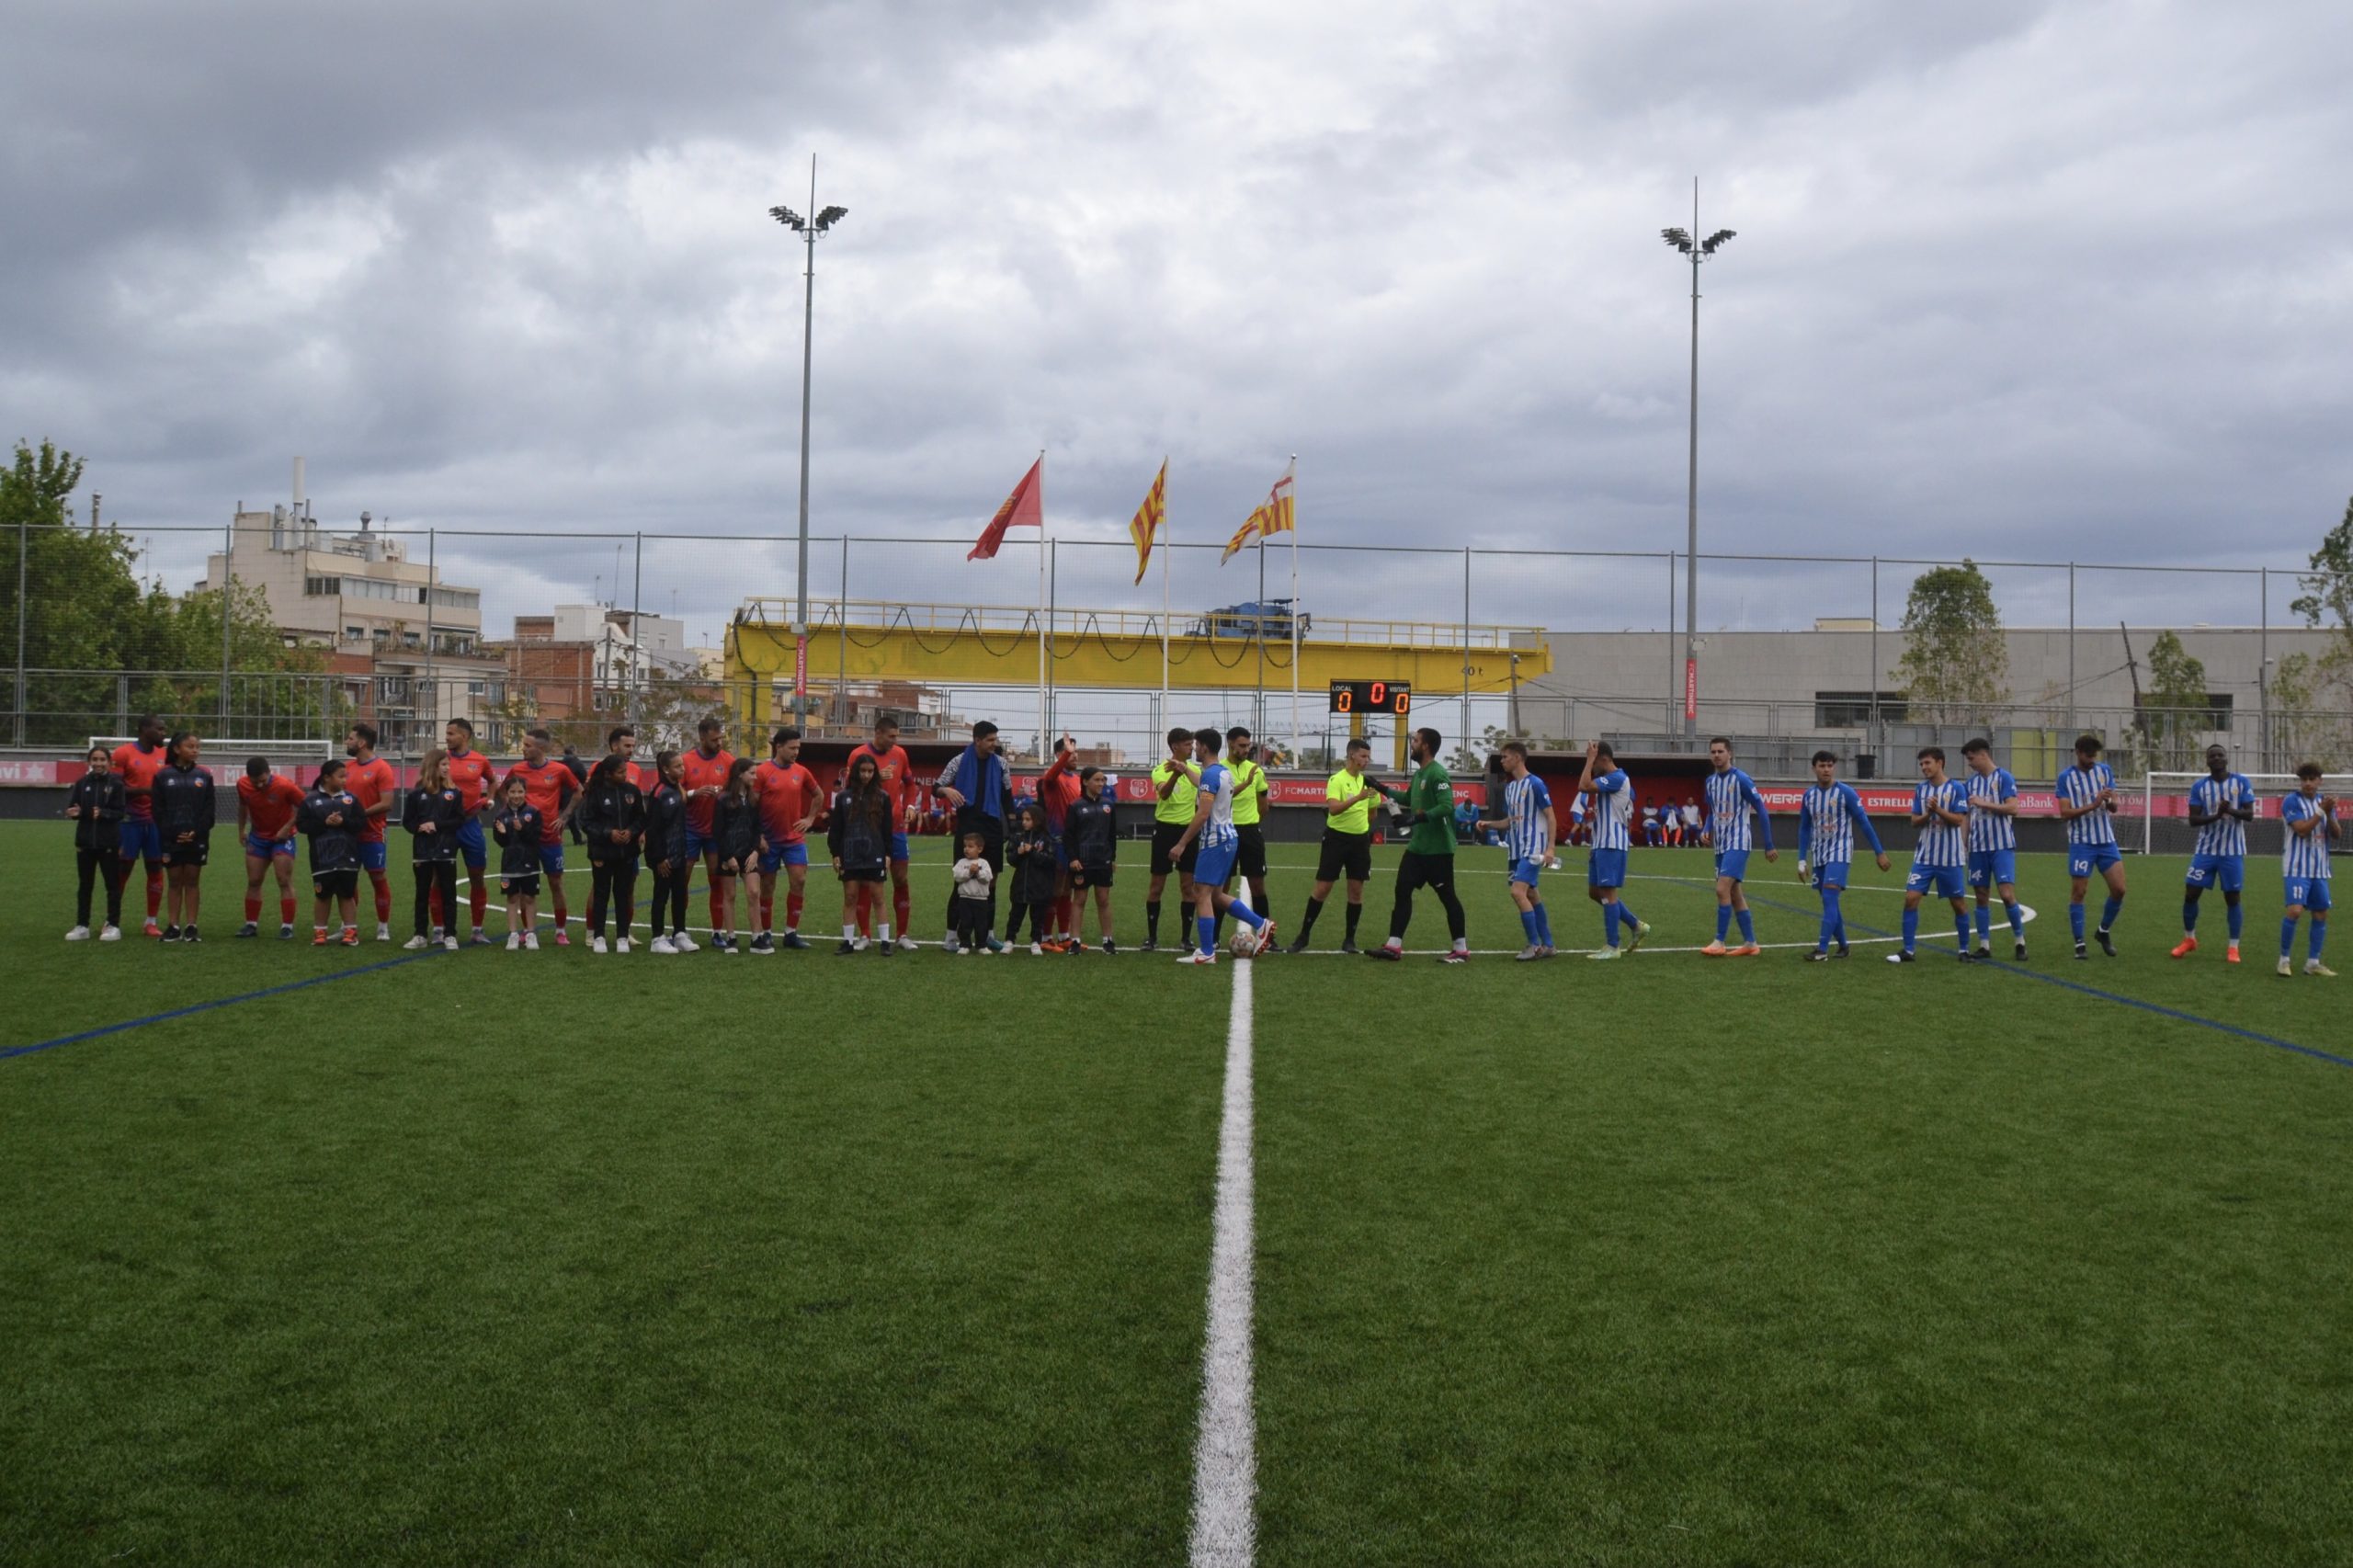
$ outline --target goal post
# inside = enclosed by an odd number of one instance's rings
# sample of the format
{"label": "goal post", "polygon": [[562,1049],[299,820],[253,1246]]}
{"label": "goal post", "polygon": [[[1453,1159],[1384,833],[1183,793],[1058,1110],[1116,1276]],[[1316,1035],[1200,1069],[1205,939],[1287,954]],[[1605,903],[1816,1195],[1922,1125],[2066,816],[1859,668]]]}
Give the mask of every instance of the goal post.
{"label": "goal post", "polygon": [[[2144,776],[2142,804],[2142,853],[2188,856],[2193,852],[2198,831],[2189,824],[2188,799],[2191,787],[2210,775],[2202,771],[2152,771]],[[2254,787],[2257,802],[2255,820],[2247,824],[2247,853],[2250,858],[2279,855],[2285,846],[2279,805],[2286,796],[2299,792],[2300,781],[2293,773],[2245,773]],[[2333,773],[2323,776],[2322,793],[2341,800],[2353,790],[2353,774]]]}

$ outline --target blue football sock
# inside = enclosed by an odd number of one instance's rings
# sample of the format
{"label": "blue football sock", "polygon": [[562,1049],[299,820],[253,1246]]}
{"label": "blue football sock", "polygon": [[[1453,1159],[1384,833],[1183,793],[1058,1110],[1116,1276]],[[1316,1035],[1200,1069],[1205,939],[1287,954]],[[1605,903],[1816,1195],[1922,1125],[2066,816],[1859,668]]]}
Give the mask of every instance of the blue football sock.
{"label": "blue football sock", "polygon": [[2308,939],[2308,957],[2316,960],[2321,956],[2327,926],[2326,920],[2315,915],[2311,920]]}
{"label": "blue football sock", "polygon": [[2015,939],[2022,941],[2024,922],[2022,906],[2018,900],[2012,899],[2005,904],[2006,914]]}
{"label": "blue football sock", "polygon": [[1529,944],[1534,946],[1540,946],[1537,932],[1537,923],[1533,909],[1519,912],[1519,919]]}
{"label": "blue football sock", "polygon": [[1965,909],[1955,913],[1955,917],[1959,950],[1964,953],[1971,951],[1971,921]]}
{"label": "blue football sock", "polygon": [[2112,931],[2122,906],[2123,901],[2121,897],[2110,897],[2105,903],[2099,929]]}
{"label": "blue football sock", "polygon": [[2283,960],[2291,957],[2298,921],[2296,917],[2289,916],[2282,919],[2280,926],[2280,955]]}
{"label": "blue football sock", "polygon": [[1238,900],[1229,906],[1229,912],[1237,919],[1254,930],[1262,927],[1265,923],[1265,917],[1255,911],[1247,904]]}
{"label": "blue football sock", "polygon": [[1617,902],[1621,923],[1630,928],[1640,926],[1639,918],[1631,909],[1620,897]]}
{"label": "blue football sock", "polygon": [[1548,906],[1540,903],[1534,908],[1539,944],[1548,948],[1554,946],[1552,933],[1550,926]]}
{"label": "blue football sock", "polygon": [[1216,949],[1216,922],[1213,916],[1203,915],[1197,917],[1199,950],[1204,953],[1213,954]]}
{"label": "blue football sock", "polygon": [[1907,908],[1903,915],[1902,926],[1903,947],[1904,951],[1909,952],[1915,950],[1919,925],[1919,911],[1915,908]]}
{"label": "blue football sock", "polygon": [[2186,934],[2194,934],[2198,924],[2201,906],[2198,901],[2185,901],[2183,915],[2183,926]]}
{"label": "blue football sock", "polygon": [[1720,943],[1723,942],[1729,931],[1733,911],[1731,905],[1720,903],[1717,910],[1716,929],[1716,940]]}
{"label": "blue football sock", "polygon": [[1818,949],[1826,949],[1835,939],[1839,925],[1839,893],[1838,890],[1825,889],[1822,892],[1822,911],[1819,924]]}
{"label": "blue football sock", "polygon": [[2238,941],[2243,934],[2244,915],[2244,904],[2233,904],[2226,907],[2227,928],[2230,939],[2234,942]]}
{"label": "blue football sock", "polygon": [[1744,944],[1755,944],[1754,924],[1752,912],[1745,907],[1734,911]]}
{"label": "blue football sock", "polygon": [[1987,945],[1990,939],[1991,919],[1990,905],[1978,905],[1975,913],[1977,938],[1979,945]]}
{"label": "blue football sock", "polygon": [[1606,945],[1613,949],[1620,946],[1619,926],[1622,916],[1620,907],[1613,902],[1603,904]]}
{"label": "blue football sock", "polygon": [[2079,946],[2084,944],[2086,937],[2086,910],[2081,903],[2074,903],[2069,905],[2070,924],[2075,943]]}

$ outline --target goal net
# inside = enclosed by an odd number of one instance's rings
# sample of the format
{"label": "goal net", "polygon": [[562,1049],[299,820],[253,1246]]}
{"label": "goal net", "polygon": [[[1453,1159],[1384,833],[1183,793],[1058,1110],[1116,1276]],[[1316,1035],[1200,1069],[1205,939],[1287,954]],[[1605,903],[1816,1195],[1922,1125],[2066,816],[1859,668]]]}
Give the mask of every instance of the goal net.
{"label": "goal net", "polygon": [[[2142,852],[2186,857],[2193,852],[2198,830],[2189,824],[2189,792],[2193,785],[2209,776],[2204,772],[2152,771],[2144,777],[2142,801]],[[2256,797],[2256,819],[2246,825],[2247,853],[2250,858],[2278,858],[2284,848],[2280,810],[2281,800],[2299,791],[2300,782],[2294,774],[2260,773],[2245,775],[2254,786]],[[2335,773],[2324,777],[2320,792],[2343,802],[2353,790],[2353,775]],[[2336,844],[2341,854],[2345,846],[2341,837]],[[2340,807],[2339,822],[2347,820]]]}

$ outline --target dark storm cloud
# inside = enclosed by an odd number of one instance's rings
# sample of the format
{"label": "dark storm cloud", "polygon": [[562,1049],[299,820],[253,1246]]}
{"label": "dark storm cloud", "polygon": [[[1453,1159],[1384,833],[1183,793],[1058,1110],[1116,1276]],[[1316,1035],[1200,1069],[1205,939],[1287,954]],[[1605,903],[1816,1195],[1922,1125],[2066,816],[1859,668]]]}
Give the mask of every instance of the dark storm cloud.
{"label": "dark storm cloud", "polygon": [[[1112,541],[1165,454],[1180,538],[1222,539],[1297,450],[1311,539],[1657,551],[1681,545],[1688,277],[1654,231],[1689,221],[1689,171],[1705,175],[1703,224],[1741,233],[1704,277],[1703,512],[1712,548],[1808,552],[2295,562],[2344,503],[2353,227],[2341,189],[2353,122],[2329,74],[2333,6],[1692,5],[1654,6],[746,6],[44,7],[11,17],[0,191],[20,215],[0,291],[0,400],[10,431],[87,450],[111,511],[201,524],[283,492],[287,455],[306,453],[321,512],[462,529],[790,531],[797,476],[800,251],[761,210],[804,198],[808,151],[851,219],[819,248],[814,501],[818,531],[965,537],[1041,447],[1057,532]],[[1481,619],[1603,627],[1663,619],[1663,565],[1539,562],[1476,569]],[[489,584],[496,619],[611,575],[605,551],[451,539],[453,561]],[[654,578],[707,627],[745,592],[790,590],[790,551],[649,546]],[[1711,573],[1706,621],[1767,625],[1862,609],[1854,573]],[[949,546],[853,556],[851,592],[1012,600],[1034,592],[1034,564],[976,578]],[[1309,596],[1328,613],[1460,598],[1413,560],[1322,559]],[[1137,598],[1115,550],[1071,549],[1058,567],[1064,604]],[[1180,597],[1211,603],[1256,584],[1188,558]],[[2049,582],[2019,581],[2020,611],[2049,614]]]}

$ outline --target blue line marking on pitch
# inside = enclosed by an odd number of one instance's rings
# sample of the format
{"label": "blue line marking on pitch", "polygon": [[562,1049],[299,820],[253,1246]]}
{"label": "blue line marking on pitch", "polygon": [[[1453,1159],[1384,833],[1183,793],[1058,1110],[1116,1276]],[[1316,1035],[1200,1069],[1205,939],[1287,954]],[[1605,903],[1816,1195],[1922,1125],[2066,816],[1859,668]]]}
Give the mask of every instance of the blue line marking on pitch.
{"label": "blue line marking on pitch", "polygon": [[[2353,1059],[2233,1025],[1995,960],[1972,960],[1975,963],[2087,995],[2263,1044],[2343,1067],[2353,1068]],[[1818,919],[1820,912],[1751,894],[1748,902]],[[1880,928],[1855,922],[1855,927],[1878,936],[1895,935]],[[1690,886],[1713,891],[1713,885],[1688,879],[1671,879]]]}
{"label": "blue line marking on pitch", "polygon": [[278,995],[355,976],[447,955],[446,949],[438,953],[420,952],[306,978],[249,993],[199,1003],[144,1017],[85,1030],[37,1043],[0,1049],[0,1060],[28,1055],[127,1030],[235,1005]]}

